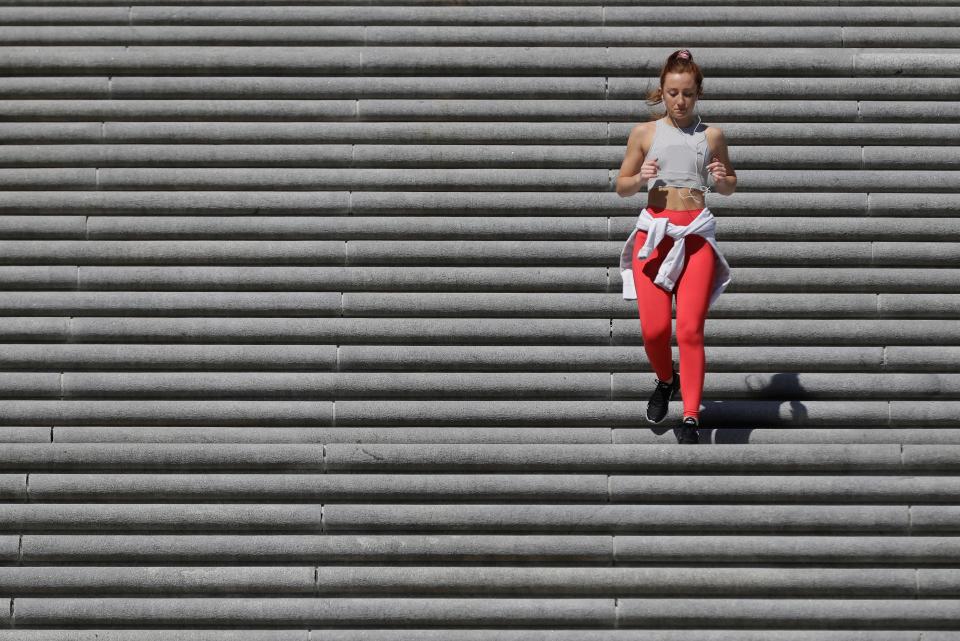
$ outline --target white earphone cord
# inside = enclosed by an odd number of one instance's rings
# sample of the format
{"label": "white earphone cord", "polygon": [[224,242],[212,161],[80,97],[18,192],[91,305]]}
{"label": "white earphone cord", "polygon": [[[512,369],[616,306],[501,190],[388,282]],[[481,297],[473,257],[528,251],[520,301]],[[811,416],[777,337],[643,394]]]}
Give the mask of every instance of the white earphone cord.
{"label": "white earphone cord", "polygon": [[[680,195],[682,199],[688,197],[696,201],[697,197],[692,195],[692,188],[688,187],[688,193],[685,197],[681,192]],[[705,203],[706,194],[712,191],[711,186],[704,184],[703,194]],[[698,122],[694,129],[696,132],[696,128],[702,123],[702,119],[698,112]],[[698,166],[698,176],[703,169],[704,165]],[[671,114],[671,118],[676,126],[677,123]],[[676,127],[682,131],[678,124]],[[704,163],[706,162],[706,158],[704,158]],[[694,146],[694,150],[696,153],[696,149]]]}

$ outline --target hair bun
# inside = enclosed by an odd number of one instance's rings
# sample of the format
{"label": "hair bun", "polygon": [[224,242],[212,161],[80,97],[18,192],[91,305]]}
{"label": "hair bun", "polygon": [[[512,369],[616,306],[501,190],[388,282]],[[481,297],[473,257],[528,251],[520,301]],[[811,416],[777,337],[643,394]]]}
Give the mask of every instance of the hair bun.
{"label": "hair bun", "polygon": [[676,52],[676,57],[688,60],[692,60],[692,55],[688,49],[682,49]]}

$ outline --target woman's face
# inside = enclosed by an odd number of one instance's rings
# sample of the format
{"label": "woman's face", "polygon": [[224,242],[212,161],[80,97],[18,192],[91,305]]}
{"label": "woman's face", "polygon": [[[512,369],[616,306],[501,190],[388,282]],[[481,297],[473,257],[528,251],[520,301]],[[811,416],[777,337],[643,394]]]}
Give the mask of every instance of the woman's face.
{"label": "woman's face", "polygon": [[697,100],[697,89],[693,73],[687,72],[679,73],[674,72],[666,74],[662,90],[663,101],[667,110],[675,119],[686,119],[692,113]]}

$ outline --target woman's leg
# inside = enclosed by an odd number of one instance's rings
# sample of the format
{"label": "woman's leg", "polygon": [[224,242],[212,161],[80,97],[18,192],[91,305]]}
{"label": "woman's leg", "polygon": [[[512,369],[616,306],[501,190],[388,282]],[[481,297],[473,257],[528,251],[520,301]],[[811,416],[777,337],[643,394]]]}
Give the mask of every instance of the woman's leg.
{"label": "woman's leg", "polygon": [[[673,239],[668,235],[646,259],[639,259],[636,254],[646,239],[646,232],[638,230],[636,236],[635,247],[632,264],[644,348],[653,369],[658,379],[664,381],[670,380],[673,375],[673,362],[670,344],[672,308],[672,294],[654,284],[653,280],[666,254],[673,247]],[[684,385],[683,378],[680,385]]]}
{"label": "woman's leg", "polygon": [[715,256],[711,246],[702,236],[693,235],[685,237],[686,264],[676,284],[677,308],[677,341],[680,353],[681,391],[683,402],[683,417],[693,416],[699,420],[699,410],[705,374],[704,329],[715,270]]}

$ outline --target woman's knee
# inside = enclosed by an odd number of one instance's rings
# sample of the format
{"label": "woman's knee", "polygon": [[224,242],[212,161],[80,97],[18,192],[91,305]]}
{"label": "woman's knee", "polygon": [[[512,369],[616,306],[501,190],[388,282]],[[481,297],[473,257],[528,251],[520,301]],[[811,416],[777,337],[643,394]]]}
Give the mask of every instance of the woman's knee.
{"label": "woman's knee", "polygon": [[677,325],[677,339],[678,345],[681,344],[692,346],[702,346],[704,343],[704,322],[697,320],[685,320],[682,321],[678,320]]}
{"label": "woman's knee", "polygon": [[656,343],[669,342],[672,328],[670,320],[668,316],[665,323],[663,319],[653,318],[641,318],[641,328],[644,341],[648,343]]}

